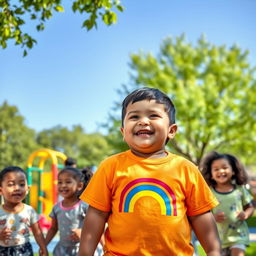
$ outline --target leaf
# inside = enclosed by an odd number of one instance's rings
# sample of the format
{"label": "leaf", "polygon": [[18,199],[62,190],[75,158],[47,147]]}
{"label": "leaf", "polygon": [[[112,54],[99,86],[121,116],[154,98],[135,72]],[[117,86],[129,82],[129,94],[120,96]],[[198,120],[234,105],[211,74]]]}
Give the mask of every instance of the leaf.
{"label": "leaf", "polygon": [[111,11],[107,11],[102,17],[103,20],[106,25],[110,25],[116,23],[117,19],[117,15],[113,12]]}
{"label": "leaf", "polygon": [[23,57],[26,57],[27,55],[27,51],[25,49],[23,52]]}
{"label": "leaf", "polygon": [[6,41],[2,40],[1,43],[2,48],[5,49],[7,46]]}
{"label": "leaf", "polygon": [[92,29],[95,24],[90,20],[85,20],[83,23],[82,27],[86,27],[88,31]]}
{"label": "leaf", "polygon": [[7,26],[4,30],[4,36],[7,37],[10,35],[10,28],[8,27]]}
{"label": "leaf", "polygon": [[58,5],[59,6],[55,6],[54,9],[59,12],[64,12],[64,8],[62,6]]}
{"label": "leaf", "polygon": [[34,14],[31,14],[31,19],[33,20],[37,18],[38,17]]}
{"label": "leaf", "polygon": [[116,6],[119,11],[122,12],[124,11],[124,7],[120,5],[118,5]]}

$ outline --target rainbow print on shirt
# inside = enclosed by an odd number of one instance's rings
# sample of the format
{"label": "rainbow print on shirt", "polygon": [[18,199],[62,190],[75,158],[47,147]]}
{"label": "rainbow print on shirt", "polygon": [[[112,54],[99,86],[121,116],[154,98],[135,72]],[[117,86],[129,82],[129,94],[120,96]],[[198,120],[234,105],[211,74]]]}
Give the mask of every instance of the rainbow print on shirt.
{"label": "rainbow print on shirt", "polygon": [[134,207],[138,199],[142,197],[148,196],[154,198],[159,203],[161,210],[161,215],[177,216],[176,197],[171,188],[164,182],[157,179],[151,178],[141,178],[134,180],[127,184],[124,188],[120,195],[119,212],[134,212]]}

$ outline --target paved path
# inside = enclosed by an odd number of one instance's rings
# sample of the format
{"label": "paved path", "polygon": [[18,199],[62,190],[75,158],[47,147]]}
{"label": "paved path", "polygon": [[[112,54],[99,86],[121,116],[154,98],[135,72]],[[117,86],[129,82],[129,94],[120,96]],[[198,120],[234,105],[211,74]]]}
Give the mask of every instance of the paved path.
{"label": "paved path", "polygon": [[249,234],[250,238],[251,243],[252,242],[256,242],[256,233],[251,233]]}

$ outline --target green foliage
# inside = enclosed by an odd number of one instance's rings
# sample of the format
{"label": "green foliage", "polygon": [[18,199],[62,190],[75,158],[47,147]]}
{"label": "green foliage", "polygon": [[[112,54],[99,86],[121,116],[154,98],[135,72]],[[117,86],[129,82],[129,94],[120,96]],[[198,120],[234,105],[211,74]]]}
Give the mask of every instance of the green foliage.
{"label": "green foliage", "polygon": [[104,159],[110,155],[111,155],[112,151],[106,139],[106,137],[99,133],[92,133],[94,134],[86,135],[81,143],[80,148],[78,159],[80,165],[84,167],[87,166],[98,166],[99,163]]}
{"label": "green foliage", "polygon": [[[50,129],[46,129],[36,134],[36,132],[25,125],[23,116],[18,111],[17,107],[8,105],[5,101],[0,107],[0,170],[9,165],[18,165],[25,169],[27,166],[27,161],[32,152],[41,148],[47,148],[62,152],[69,156],[74,157],[78,163],[78,167],[83,168],[89,166],[96,166],[105,158],[110,155],[113,151],[108,144],[106,136],[99,133],[86,134],[81,126],[77,125],[74,126],[70,129],[59,125]],[[46,160],[46,166],[50,166],[51,161]],[[34,163],[37,164],[37,158]]]}
{"label": "green foliage", "polygon": [[[2,0],[0,3],[0,44],[4,50],[7,46],[7,42],[10,40],[14,40],[16,45],[19,45],[24,48],[23,56],[27,56],[27,49],[31,49],[37,41],[24,31],[23,25],[29,21],[36,21],[37,25],[36,26],[37,31],[43,31],[45,22],[51,18],[55,12],[64,12],[61,0],[54,0],[32,1],[23,0],[17,1]],[[122,13],[123,9],[118,0],[73,0],[72,9],[74,12],[78,12],[85,15],[85,19],[82,26],[85,27],[89,30],[97,26],[97,20],[99,16],[106,25],[110,25],[116,23],[117,19],[116,13],[111,10],[115,8]]]}
{"label": "green foliage", "polygon": [[245,256],[254,256],[256,253],[256,243],[254,242],[250,243],[250,246],[246,249]]}
{"label": "green foliage", "polygon": [[37,135],[37,140],[38,144],[45,148],[49,148],[65,153],[66,155],[77,159],[78,166],[82,168],[88,166],[97,166],[105,157],[109,155],[110,150],[106,140],[104,136],[98,133],[90,134],[86,134],[81,126],[77,125],[70,129],[60,126],[52,127],[54,128],[44,130]]}
{"label": "green foliage", "polygon": [[54,127],[49,129],[46,129],[42,131],[37,134],[37,143],[43,147],[48,148],[54,149],[54,150],[62,152],[70,156],[74,157],[78,155],[79,153],[79,139],[84,136],[84,132],[82,127],[80,126],[73,126],[71,130],[65,127],[63,127],[59,125],[59,126]]}
{"label": "green foliage", "polygon": [[0,126],[0,169],[12,165],[17,165],[23,167],[21,168],[26,168],[26,162],[31,152],[32,152],[38,147],[35,142],[35,132],[27,127],[24,123],[24,118],[19,114],[18,110],[15,106],[11,106],[5,101],[1,107],[0,105],[0,121],[1,119]]}
{"label": "green foliage", "polygon": [[248,227],[251,227],[256,228],[256,214],[255,216],[256,212],[253,213],[255,214],[246,220]]}
{"label": "green foliage", "polygon": [[[248,51],[243,51],[236,45],[229,48],[223,45],[217,46],[209,43],[203,36],[197,41],[195,46],[187,42],[184,35],[175,39],[167,38],[161,45],[160,52],[157,57],[142,52],[131,55],[131,86],[124,86],[118,93],[124,97],[128,91],[144,86],[158,88],[168,94],[174,102],[177,109],[177,123],[179,127],[176,138],[169,143],[171,150],[186,157],[198,165],[204,153],[213,150],[237,154],[246,164],[255,163],[256,159],[256,116],[255,108],[256,98],[255,67],[251,67],[248,61]],[[112,117],[109,123],[110,136],[117,138],[117,132],[115,128],[120,118]],[[120,103],[116,103],[116,108],[120,113]]]}

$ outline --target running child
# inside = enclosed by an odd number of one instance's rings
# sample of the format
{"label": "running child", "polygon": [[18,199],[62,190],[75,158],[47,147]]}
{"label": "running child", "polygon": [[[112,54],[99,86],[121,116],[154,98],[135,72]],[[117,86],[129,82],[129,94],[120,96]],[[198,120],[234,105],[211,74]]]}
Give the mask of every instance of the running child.
{"label": "running child", "polygon": [[174,138],[177,128],[175,121],[175,108],[169,97],[157,89],[149,88],[142,88],[131,93],[124,100],[122,106],[122,122],[121,133],[130,150],[112,156],[103,161],[80,198],[90,204],[82,231],[79,256],[92,256],[103,232],[107,221],[105,236],[104,256],[123,255],[136,256],[140,255],[155,256],[177,255],[188,256],[193,256],[193,247],[191,243],[191,226],[208,256],[220,256],[220,244],[215,221],[210,210],[218,204],[200,172],[194,164],[182,157],[166,151],[165,146],[168,141]]}
{"label": "running child", "polygon": [[212,210],[217,223],[217,226],[222,244],[222,255],[242,256],[245,255],[246,246],[249,246],[249,234],[248,227],[245,221],[247,219],[253,214],[254,210],[252,203],[253,198],[244,186],[248,180],[246,172],[243,166],[235,156],[228,154],[221,154],[217,152],[211,152],[203,158],[201,166],[202,173],[220,203],[217,207]]}

